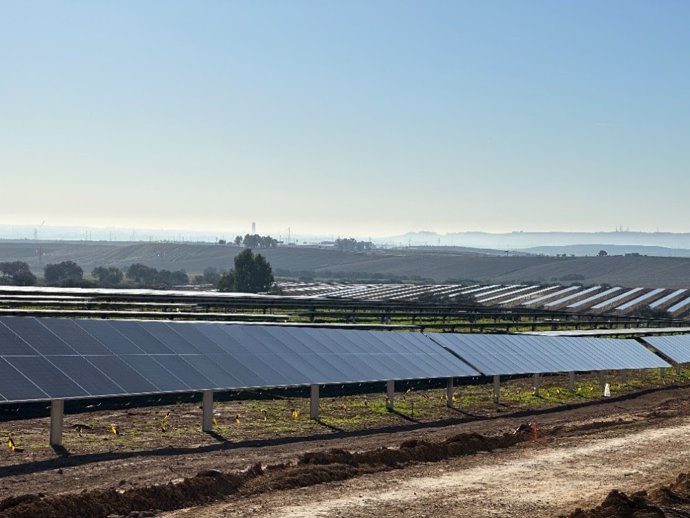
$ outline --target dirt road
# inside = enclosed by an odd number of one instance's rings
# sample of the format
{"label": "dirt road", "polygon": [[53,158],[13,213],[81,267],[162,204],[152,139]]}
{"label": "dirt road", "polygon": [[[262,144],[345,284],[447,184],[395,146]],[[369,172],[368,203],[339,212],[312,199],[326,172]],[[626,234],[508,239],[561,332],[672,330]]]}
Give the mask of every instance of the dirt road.
{"label": "dirt road", "polygon": [[629,492],[672,481],[676,474],[690,469],[690,459],[685,453],[690,442],[690,418],[684,417],[666,421],[648,429],[625,426],[611,430],[602,429],[568,437],[539,439],[536,443],[525,443],[515,448],[370,475],[347,481],[232,500],[201,509],[195,508],[167,514],[167,518],[198,517],[253,516],[277,518],[340,517],[361,518],[374,516],[391,517],[472,516],[476,518],[503,516],[556,516],[582,506],[592,506],[600,502],[610,490],[617,488]]}

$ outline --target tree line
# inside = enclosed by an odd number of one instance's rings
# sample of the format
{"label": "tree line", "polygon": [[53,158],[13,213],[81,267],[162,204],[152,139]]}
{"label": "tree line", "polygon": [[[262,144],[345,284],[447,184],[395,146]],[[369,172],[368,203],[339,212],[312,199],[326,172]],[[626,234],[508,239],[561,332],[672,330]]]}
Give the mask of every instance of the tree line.
{"label": "tree line", "polygon": [[[190,276],[183,270],[172,271],[164,269],[160,270],[140,263],[134,263],[124,271],[116,267],[98,266],[91,271],[91,279],[85,279],[83,270],[77,263],[68,260],[59,263],[45,265],[42,283],[31,271],[27,263],[20,261],[0,263],[0,285],[28,286],[41,285],[60,287],[144,288],[155,289],[169,289],[190,284]],[[196,275],[191,281],[196,284],[207,284],[222,291],[261,292],[270,290],[275,281],[271,266],[261,254],[254,254],[251,249],[246,249],[234,258],[234,268],[220,272],[214,268],[207,268],[202,275]]]}

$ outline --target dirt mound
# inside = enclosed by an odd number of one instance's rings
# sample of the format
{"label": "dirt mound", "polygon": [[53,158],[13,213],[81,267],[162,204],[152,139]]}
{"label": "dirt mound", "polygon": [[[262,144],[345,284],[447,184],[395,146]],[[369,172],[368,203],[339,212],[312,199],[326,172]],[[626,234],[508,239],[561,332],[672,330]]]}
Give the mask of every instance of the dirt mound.
{"label": "dirt mound", "polygon": [[134,515],[143,510],[171,510],[190,505],[200,505],[236,492],[245,482],[262,474],[261,466],[257,465],[244,472],[237,474],[210,473],[206,472],[180,482],[157,486],[152,486],[125,491],[113,489],[40,498],[15,498],[13,502],[1,501],[0,508],[5,508],[0,514],[3,518],[20,518],[41,516],[43,518],[61,518],[67,516],[74,518],[87,518]]}
{"label": "dirt mound", "polygon": [[626,518],[643,518],[664,517],[668,516],[660,508],[650,504],[645,493],[637,493],[629,497],[624,493],[617,490],[612,490],[601,505],[593,509],[587,510],[578,509],[567,517],[571,518],[613,518],[617,517]]}
{"label": "dirt mound", "polygon": [[611,492],[600,506],[589,510],[578,509],[573,513],[568,518],[620,518],[683,517],[690,516],[690,473],[685,473],[678,476],[674,483],[655,489],[649,493],[641,492],[629,496],[622,492],[615,490]]}
{"label": "dirt mound", "polygon": [[433,462],[453,457],[512,446],[530,436],[522,427],[518,431],[489,438],[478,434],[461,434],[437,443],[420,440],[405,441],[397,448],[383,448],[361,452],[352,452],[336,449],[325,452],[308,452],[299,457],[295,465],[279,465],[263,468],[257,464],[243,472],[230,474],[212,470],[200,472],[194,477],[166,484],[126,490],[120,489],[99,490],[58,496],[28,495],[0,500],[0,518],[55,518],[67,516],[75,518],[94,518],[114,516],[137,517],[148,516],[150,511],[166,511],[208,503],[236,493],[255,494],[271,491],[310,486],[326,482],[339,481],[365,474],[403,466],[418,462]]}
{"label": "dirt mound", "polygon": [[388,467],[408,464],[412,462],[434,462],[439,460],[512,446],[523,440],[527,436],[523,430],[518,433],[510,433],[495,437],[487,437],[477,434],[460,434],[439,443],[435,443],[418,440],[411,440],[401,443],[399,449],[381,448],[375,450],[363,452],[351,452],[339,449],[335,449],[325,452],[306,453],[298,460],[299,464],[341,464],[353,466],[367,465],[372,466],[383,465]]}

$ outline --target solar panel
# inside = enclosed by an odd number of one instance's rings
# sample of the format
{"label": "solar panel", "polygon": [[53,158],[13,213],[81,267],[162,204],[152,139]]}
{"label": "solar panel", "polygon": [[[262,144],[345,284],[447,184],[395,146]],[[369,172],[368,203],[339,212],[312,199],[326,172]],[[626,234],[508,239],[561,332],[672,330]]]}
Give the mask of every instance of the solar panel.
{"label": "solar panel", "polygon": [[111,321],[112,326],[130,342],[134,344],[148,354],[173,354],[173,351],[169,348],[153,334],[147,331],[140,323],[133,321]]}
{"label": "solar panel", "polygon": [[643,340],[667,357],[677,363],[690,363],[690,335],[674,335],[672,336],[656,336],[644,337]]}
{"label": "solar panel", "polygon": [[48,329],[56,335],[62,338],[66,342],[78,353],[84,355],[94,355],[112,354],[112,352],[100,342],[71,320],[67,319],[45,318],[47,319],[41,319],[41,323]]}
{"label": "solar panel", "polygon": [[78,326],[102,344],[109,350],[111,354],[119,355],[124,354],[143,354],[144,351],[126,338],[113,327],[110,321],[86,320],[75,320]]}
{"label": "solar panel", "polygon": [[633,340],[596,339],[584,338],[507,335],[487,335],[443,334],[435,333],[428,336],[486,375],[501,375],[587,371],[637,369],[669,367],[668,364]]}
{"label": "solar panel", "polygon": [[60,370],[46,358],[38,356],[32,357],[6,357],[5,360],[28,378],[52,398],[86,397],[90,394]]}
{"label": "solar panel", "polygon": [[674,299],[687,291],[687,289],[678,289],[667,295],[649,304],[649,307],[653,309],[670,301]]}
{"label": "solar panel", "polygon": [[0,393],[6,400],[13,401],[20,401],[43,400],[51,398],[48,394],[42,390],[34,383],[21,373],[5,359],[0,358]]}
{"label": "solar panel", "polygon": [[79,381],[79,385],[85,389],[89,394],[102,396],[111,395],[120,395],[128,393],[125,389],[110,379],[105,373],[98,369],[84,357],[78,356],[53,356],[48,358],[54,365],[72,379]]}
{"label": "solar panel", "polygon": [[[602,286],[594,286],[581,291],[578,291],[560,299],[546,303],[544,306],[548,308],[560,305],[577,298],[582,296],[599,290]],[[579,289],[579,287],[573,287],[575,290]],[[535,302],[533,300],[531,304]]]}
{"label": "solar panel", "polygon": [[625,303],[621,305],[616,308],[617,311],[623,311],[627,309],[631,308],[665,291],[665,288],[658,288],[652,290]]}
{"label": "solar panel", "polygon": [[23,355],[34,355],[38,352],[2,323],[4,319],[0,317],[0,355],[4,356]]}
{"label": "solar panel", "polygon": [[415,333],[392,333],[331,329],[304,329],[205,323],[170,323],[135,321],[64,320],[52,318],[7,318],[0,321],[0,355],[3,377],[0,381],[0,401],[77,398],[171,392],[271,387],[474,376],[479,373],[422,335]]}
{"label": "solar panel", "polygon": [[19,336],[41,354],[57,354],[70,355],[77,354],[75,350],[57,336],[42,325],[39,319],[22,317],[4,317],[1,322]]}
{"label": "solar panel", "polygon": [[159,392],[158,388],[148,381],[140,374],[116,356],[90,356],[86,359],[100,370],[108,375],[112,379],[117,381],[117,384],[124,388],[128,394],[142,394]]}
{"label": "solar panel", "polygon": [[588,305],[595,301],[608,296],[621,290],[621,287],[614,287],[608,289],[604,291],[591,296],[585,299],[568,305],[567,308],[576,308]]}

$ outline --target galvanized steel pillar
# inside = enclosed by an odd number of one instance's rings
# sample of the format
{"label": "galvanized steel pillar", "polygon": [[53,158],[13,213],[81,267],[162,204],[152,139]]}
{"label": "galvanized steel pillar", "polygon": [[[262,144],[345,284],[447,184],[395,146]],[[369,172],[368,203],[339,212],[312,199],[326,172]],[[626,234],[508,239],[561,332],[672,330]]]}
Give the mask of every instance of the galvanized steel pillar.
{"label": "galvanized steel pillar", "polygon": [[453,408],[454,381],[453,378],[448,378],[447,381],[447,407],[449,408]]}
{"label": "galvanized steel pillar", "polygon": [[568,390],[574,392],[575,390],[575,372],[569,372],[568,375]]}
{"label": "galvanized steel pillar", "polygon": [[604,389],[605,385],[605,375],[604,371],[598,371],[598,380],[602,391]]}
{"label": "galvanized steel pillar", "polygon": [[493,380],[493,397],[494,403],[498,403],[500,398],[500,375],[494,375]]}
{"label": "galvanized steel pillar", "polygon": [[212,390],[207,390],[203,392],[202,403],[202,431],[209,432],[213,430],[213,403],[214,395]]}
{"label": "galvanized steel pillar", "polygon": [[63,423],[64,417],[64,400],[51,400],[50,423],[50,446],[62,446]]}
{"label": "galvanized steel pillar", "polygon": [[386,408],[389,410],[393,410],[394,406],[395,386],[395,382],[391,380],[387,381],[386,388]]}
{"label": "galvanized steel pillar", "polygon": [[534,375],[533,373],[533,395],[538,396],[539,394],[540,381],[540,377],[539,373],[535,373]]}
{"label": "galvanized steel pillar", "polygon": [[319,395],[320,397],[319,391],[320,387],[316,384],[310,385],[310,418],[315,420],[319,418]]}

